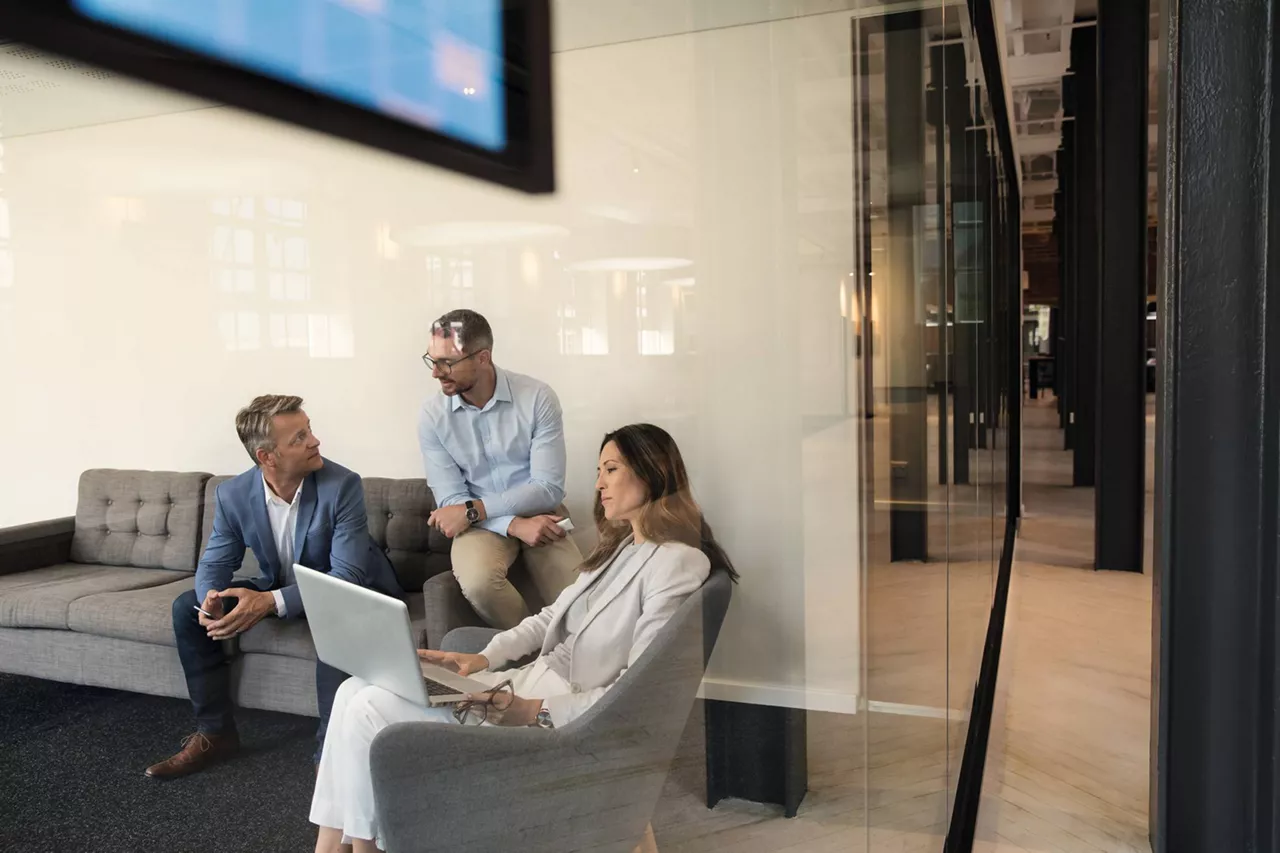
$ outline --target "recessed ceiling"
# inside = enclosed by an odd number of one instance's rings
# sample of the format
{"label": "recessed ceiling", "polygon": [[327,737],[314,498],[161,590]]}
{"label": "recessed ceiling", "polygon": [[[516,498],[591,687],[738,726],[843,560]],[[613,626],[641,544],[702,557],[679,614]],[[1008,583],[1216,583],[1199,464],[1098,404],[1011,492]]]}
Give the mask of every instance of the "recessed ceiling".
{"label": "recessed ceiling", "polygon": [[167,114],[212,106],[209,102],[138,82],[113,72],[43,52],[25,45],[12,43],[0,44],[0,136],[7,138]]}

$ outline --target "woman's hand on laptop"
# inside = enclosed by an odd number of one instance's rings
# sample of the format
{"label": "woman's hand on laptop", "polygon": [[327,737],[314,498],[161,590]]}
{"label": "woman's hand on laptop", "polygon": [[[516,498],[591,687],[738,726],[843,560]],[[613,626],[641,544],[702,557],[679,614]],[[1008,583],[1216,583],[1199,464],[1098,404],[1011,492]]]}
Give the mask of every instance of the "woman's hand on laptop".
{"label": "woman's hand on laptop", "polygon": [[456,672],[460,675],[465,676],[485,670],[489,667],[489,661],[484,655],[447,652],[432,650],[418,650],[418,655],[422,661],[445,667]]}

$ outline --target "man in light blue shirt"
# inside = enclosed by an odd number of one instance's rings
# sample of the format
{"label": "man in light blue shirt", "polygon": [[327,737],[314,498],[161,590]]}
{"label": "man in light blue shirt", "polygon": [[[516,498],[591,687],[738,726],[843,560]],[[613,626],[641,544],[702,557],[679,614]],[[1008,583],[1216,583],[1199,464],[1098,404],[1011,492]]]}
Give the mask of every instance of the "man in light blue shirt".
{"label": "man in light blue shirt", "polygon": [[429,348],[423,359],[441,385],[442,394],[425,402],[419,424],[419,439],[428,481],[438,507],[429,522],[452,540],[451,564],[462,591],[477,613],[494,628],[511,629],[530,613],[524,599],[506,578],[510,567],[521,553],[543,600],[549,604],[573,581],[582,553],[557,523],[564,518],[566,456],[561,407],[552,388],[535,379],[498,368],[492,361],[493,335],[487,320],[477,312],[456,309],[433,323]]}

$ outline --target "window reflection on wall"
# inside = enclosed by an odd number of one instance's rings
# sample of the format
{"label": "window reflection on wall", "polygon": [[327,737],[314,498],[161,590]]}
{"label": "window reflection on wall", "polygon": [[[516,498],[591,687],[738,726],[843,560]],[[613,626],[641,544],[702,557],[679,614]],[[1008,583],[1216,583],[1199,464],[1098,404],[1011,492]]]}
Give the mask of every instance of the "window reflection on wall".
{"label": "window reflection on wall", "polygon": [[666,283],[675,289],[676,311],[676,345],[678,351],[687,354],[693,354],[697,352],[696,320],[697,292],[695,288],[695,277],[682,277],[670,280]]}
{"label": "window reflection on wall", "polygon": [[[10,211],[8,199],[0,197],[0,288],[12,288],[14,281],[13,255],[10,245]],[[0,165],[0,174],[4,168]]]}
{"label": "window reflection on wall", "polygon": [[[8,199],[0,195],[0,344],[15,341],[14,314],[12,290],[14,283],[13,255],[10,245],[11,228],[10,223],[10,209]],[[3,145],[0,144],[0,176],[6,174]],[[0,192],[4,188],[0,184]]]}
{"label": "window reflection on wall", "polygon": [[669,355],[675,353],[675,323],[676,311],[681,302],[680,288],[666,281],[659,281],[652,276],[642,272],[637,274],[638,282],[635,289],[638,351],[644,356]]}
{"label": "window reflection on wall", "polygon": [[[236,197],[213,199],[210,208],[214,219],[211,236],[212,276],[225,308],[219,312],[219,333],[229,351],[257,350],[265,344],[273,349],[305,351],[311,358],[350,358],[354,356],[354,335],[348,314],[326,312],[313,288],[311,246],[306,230],[309,209],[304,201],[275,197]],[[258,280],[266,281],[265,293],[258,292]]]}
{"label": "window reflection on wall", "polygon": [[609,355],[608,318],[608,289],[607,284],[588,275],[580,277],[570,277],[564,300],[557,308],[559,351],[562,355]]}
{"label": "window reflection on wall", "polygon": [[469,258],[463,258],[428,255],[426,260],[429,301],[433,311],[441,314],[449,310],[475,307],[474,274],[474,262]]}

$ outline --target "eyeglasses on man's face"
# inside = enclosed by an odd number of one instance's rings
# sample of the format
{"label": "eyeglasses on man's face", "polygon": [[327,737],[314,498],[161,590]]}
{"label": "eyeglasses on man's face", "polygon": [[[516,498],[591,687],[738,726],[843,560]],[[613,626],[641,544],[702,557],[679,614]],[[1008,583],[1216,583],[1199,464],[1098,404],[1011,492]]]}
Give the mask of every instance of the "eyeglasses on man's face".
{"label": "eyeglasses on man's face", "polygon": [[425,365],[434,373],[438,367],[444,377],[451,375],[453,368],[457,365],[480,354],[483,350],[477,350],[477,351],[457,359],[434,359],[428,354],[423,354],[422,359]]}

